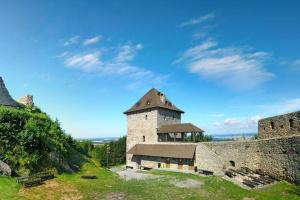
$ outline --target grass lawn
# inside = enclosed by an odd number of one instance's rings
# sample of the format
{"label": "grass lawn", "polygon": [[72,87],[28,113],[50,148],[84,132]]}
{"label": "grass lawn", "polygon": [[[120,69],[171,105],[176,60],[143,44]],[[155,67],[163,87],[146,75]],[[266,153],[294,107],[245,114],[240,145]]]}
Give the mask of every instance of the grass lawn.
{"label": "grass lawn", "polygon": [[[222,200],[226,199],[263,200],[274,200],[285,199],[287,200],[300,199],[300,190],[299,186],[292,185],[286,182],[281,182],[262,189],[248,190],[243,189],[219,177],[200,177],[195,175],[161,171],[152,171],[148,173],[161,176],[160,178],[144,180],[134,180],[126,181],[122,180],[115,174],[107,170],[92,164],[85,164],[81,172],[74,174],[63,174],[52,180],[46,182],[46,184],[28,189],[21,188],[14,179],[0,178],[0,200],[21,199],[40,199],[44,200],[49,199],[63,199],[67,200],[92,199],[114,199],[114,195],[122,197],[129,200],[148,199],[172,200],[181,199],[205,199]],[[202,182],[201,188],[178,188],[172,183],[176,180],[185,180],[192,179]],[[81,175],[96,175],[99,179],[91,180],[85,180],[80,178]]]}

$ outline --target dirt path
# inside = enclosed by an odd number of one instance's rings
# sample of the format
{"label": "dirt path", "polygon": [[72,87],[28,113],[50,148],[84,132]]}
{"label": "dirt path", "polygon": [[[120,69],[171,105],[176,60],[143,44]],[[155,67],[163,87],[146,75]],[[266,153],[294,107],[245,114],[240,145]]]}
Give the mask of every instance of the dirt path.
{"label": "dirt path", "polygon": [[55,180],[50,180],[45,182],[45,184],[36,187],[28,188],[23,188],[20,190],[19,195],[30,199],[37,200],[51,200],[55,199],[68,200],[82,200],[83,198],[82,194],[75,188],[72,186],[65,183],[60,183],[59,181]]}

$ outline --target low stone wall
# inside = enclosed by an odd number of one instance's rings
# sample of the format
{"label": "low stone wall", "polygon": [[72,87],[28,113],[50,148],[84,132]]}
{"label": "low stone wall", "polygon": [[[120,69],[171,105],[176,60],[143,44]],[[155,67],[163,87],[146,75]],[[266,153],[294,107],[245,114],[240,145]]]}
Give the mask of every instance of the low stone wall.
{"label": "low stone wall", "polygon": [[243,167],[247,167],[253,170],[257,169],[261,169],[267,173],[281,179],[285,179],[291,182],[300,182],[300,136],[296,135],[295,136],[283,137],[269,139],[246,141],[213,142],[208,142],[198,143],[196,150],[196,166],[200,169],[212,170],[217,174],[221,174],[226,168],[233,165],[237,168]]}
{"label": "low stone wall", "polygon": [[258,151],[258,145],[257,141],[231,141],[225,142],[208,142],[198,143],[196,150],[196,164],[199,169],[211,170],[215,172],[215,174],[219,174],[223,173],[223,170],[231,166],[239,168],[240,167],[248,167],[252,169],[259,169],[260,158],[257,153]]}
{"label": "low stone wall", "polygon": [[12,171],[9,165],[8,165],[2,161],[0,159],[0,175],[9,176],[11,176]]}

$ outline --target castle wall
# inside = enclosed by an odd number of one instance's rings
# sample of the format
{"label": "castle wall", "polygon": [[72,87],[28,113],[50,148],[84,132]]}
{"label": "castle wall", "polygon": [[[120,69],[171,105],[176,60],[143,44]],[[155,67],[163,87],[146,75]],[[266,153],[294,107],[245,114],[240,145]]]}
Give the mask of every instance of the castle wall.
{"label": "castle wall", "polygon": [[300,182],[300,136],[290,136],[288,137],[282,137],[269,139],[246,141],[211,142],[198,143],[196,150],[196,164],[199,169],[204,169],[213,171],[217,174],[221,174],[223,170],[232,165],[230,161],[234,162],[236,168],[243,167],[247,167],[253,170],[257,169],[261,169],[267,173],[281,179],[285,179],[292,182]]}
{"label": "castle wall", "polygon": [[285,136],[294,135],[300,135],[300,111],[297,112],[291,113],[290,113],[283,115],[276,116],[259,120],[258,125],[259,132],[258,135],[259,139],[263,139],[268,138]]}
{"label": "castle wall", "polygon": [[259,168],[267,172],[276,177],[281,178],[288,180],[292,182],[296,182],[300,183],[300,136],[292,136],[290,137],[285,137],[269,139],[262,140],[258,140],[260,152],[260,158],[261,160]]}
{"label": "castle wall", "polygon": [[202,142],[197,144],[196,153],[196,164],[199,169],[211,170],[215,172],[215,174],[221,174],[224,169],[233,165],[238,168],[241,167],[248,167],[252,169],[256,169],[259,168],[260,158],[258,154],[257,155],[258,149],[258,143],[255,141],[226,141],[222,142]]}

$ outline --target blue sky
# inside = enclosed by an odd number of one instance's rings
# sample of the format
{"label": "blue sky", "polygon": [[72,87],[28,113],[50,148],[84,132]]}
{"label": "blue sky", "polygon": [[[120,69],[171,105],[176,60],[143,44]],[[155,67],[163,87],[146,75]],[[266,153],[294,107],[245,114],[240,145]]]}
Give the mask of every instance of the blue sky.
{"label": "blue sky", "polygon": [[177,106],[185,111],[182,121],[194,123],[210,134],[241,133],[257,131],[257,119],[300,109],[300,11],[300,3],[296,1],[271,1],[263,4],[259,1],[170,1],[64,1],[0,1],[0,73],[15,100],[28,93],[33,94],[35,103],[53,118],[58,118],[66,131],[75,137],[91,137],[118,136],[126,134],[126,119],[122,112],[131,106],[146,92],[152,87],[159,89]]}

